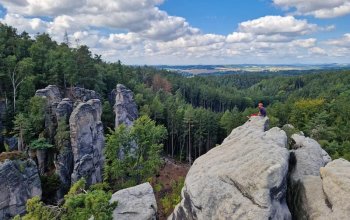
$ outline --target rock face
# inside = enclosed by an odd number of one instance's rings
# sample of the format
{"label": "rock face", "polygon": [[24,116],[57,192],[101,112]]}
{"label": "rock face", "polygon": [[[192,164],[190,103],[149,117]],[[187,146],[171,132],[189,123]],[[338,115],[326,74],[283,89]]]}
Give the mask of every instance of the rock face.
{"label": "rock face", "polygon": [[325,166],[332,159],[328,155],[315,140],[303,136],[299,134],[293,134],[291,137],[292,143],[291,148],[290,171],[288,183],[288,203],[292,213],[293,213],[293,219],[318,219],[329,214],[329,209],[327,206],[325,196],[323,195],[322,182],[320,176],[320,168]]}
{"label": "rock face", "polygon": [[104,143],[103,126],[101,120],[102,109],[100,100],[96,99],[92,99],[85,103],[80,103],[73,111],[69,119],[70,129],[71,143],[74,160],[74,168],[71,177],[72,182],[75,182],[81,178],[84,177],[89,185],[102,181],[103,153]]}
{"label": "rock face", "polygon": [[75,87],[71,87],[73,88],[68,88],[66,92],[67,96],[68,97],[72,100],[76,101],[80,101],[85,102],[91,99],[101,99],[100,95],[96,92],[94,90],[84,89],[86,88]]}
{"label": "rock face", "polygon": [[134,120],[136,120],[138,116],[138,112],[136,104],[133,99],[133,92],[125,87],[124,85],[120,84],[118,84],[116,90],[114,109],[115,115],[116,115],[115,122],[115,127],[117,127],[122,124],[124,124],[128,127],[132,126]]}
{"label": "rock face", "polygon": [[35,196],[41,196],[41,184],[39,175],[37,167],[34,161],[30,160],[23,161],[17,160],[6,160],[0,163],[0,219],[5,220],[10,219],[18,214],[24,214],[25,210],[25,205],[27,200]]}
{"label": "rock face", "polygon": [[35,94],[36,96],[45,97],[47,98],[49,103],[59,103],[61,100],[62,99],[61,94],[58,87],[54,85],[50,85],[43,89],[37,90]]}
{"label": "rock face", "polygon": [[9,151],[14,151],[18,150],[18,138],[16,137],[10,137],[6,138],[5,136],[4,141],[4,143],[7,144],[8,148],[9,146]]}
{"label": "rock face", "polygon": [[[45,126],[50,142],[55,145],[55,137],[59,123],[65,123],[67,127],[68,138],[63,141],[61,148],[54,156],[55,171],[61,181],[61,185],[57,193],[57,198],[61,199],[69,189],[72,183],[84,176],[87,180],[87,184],[93,184],[102,180],[101,176],[103,160],[102,152],[104,141],[101,118],[101,105],[99,99],[100,95],[95,91],[77,87],[68,88],[64,93],[67,98],[62,98],[62,94],[57,86],[50,85],[45,88],[37,91],[35,96],[45,97],[47,100],[47,104],[45,116]],[[45,173],[46,156],[45,152],[36,151],[40,172]]]}
{"label": "rock face", "polygon": [[[63,197],[68,191],[71,185],[71,175],[73,171],[73,155],[72,148],[68,137],[63,144],[64,146],[60,150],[58,154],[56,154],[54,163],[56,168],[55,172],[60,177],[61,185],[57,193],[57,199],[63,198]],[[68,126],[69,119],[71,114],[73,110],[73,102],[68,98],[64,98],[58,105],[56,109],[56,115],[58,123],[63,123]]]}
{"label": "rock face", "polygon": [[140,185],[133,187],[121,190],[117,192],[112,195],[111,202],[118,202],[118,206],[116,208],[113,212],[113,219],[118,220],[133,220],[131,219],[140,220],[156,220],[157,205],[152,186],[148,182]]}
{"label": "rock face", "polygon": [[[59,102],[61,101],[62,97],[60,91],[58,87],[54,85],[50,85],[43,89],[41,89],[36,91],[35,96],[41,97],[46,99],[45,118],[45,133],[46,133],[50,143],[54,145],[54,137],[56,132],[57,124],[56,112],[56,108]],[[37,157],[39,169],[41,174],[45,173],[47,169],[47,160],[48,156],[46,150],[39,150],[38,149],[36,158]]]}
{"label": "rock face", "polygon": [[338,159],[329,163],[323,168],[320,169],[322,180],[324,192],[328,202],[328,206],[330,207],[331,213],[329,219],[349,219],[350,215],[350,162],[346,160],[342,159]]}
{"label": "rock face", "polygon": [[211,150],[207,153],[196,160],[187,175],[182,193],[182,201],[175,209],[173,213],[168,219],[186,219],[190,220],[195,219],[279,219],[291,219],[291,215],[286,203],[287,179],[289,157],[289,153],[286,148],[287,142],[287,138],[285,132],[278,128],[273,128],[266,131],[268,121],[267,117],[253,117],[243,125],[233,130],[231,134],[227,137],[221,145]]}
{"label": "rock face", "polygon": [[[334,220],[348,219],[350,215],[350,204],[349,200],[350,192],[350,162],[343,159],[338,159],[328,163],[325,167],[321,167],[318,175],[305,175],[290,187],[293,192],[291,196],[294,203],[289,205],[292,207],[293,215],[293,219],[302,219],[321,220],[336,219]],[[295,180],[291,178],[291,182]]]}

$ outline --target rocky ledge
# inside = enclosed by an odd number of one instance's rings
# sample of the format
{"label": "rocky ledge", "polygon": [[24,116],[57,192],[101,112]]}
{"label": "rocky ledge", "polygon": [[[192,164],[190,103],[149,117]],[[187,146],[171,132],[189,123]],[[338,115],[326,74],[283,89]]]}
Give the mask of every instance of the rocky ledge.
{"label": "rocky ledge", "polygon": [[328,155],[314,139],[304,137],[301,133],[292,135],[291,141],[287,141],[287,135],[283,130],[276,128],[268,129],[268,118],[253,117],[243,125],[233,130],[221,145],[211,150],[196,160],[187,175],[182,192],[182,200],[168,219],[173,220],[186,219],[190,220],[223,219],[312,219],[347,219],[350,215],[350,162],[340,159],[332,161]]}
{"label": "rocky ledge", "polygon": [[18,214],[25,214],[25,209],[26,201],[31,198],[35,196],[41,196],[42,192],[40,179],[37,166],[34,161],[30,160],[8,160],[8,159],[3,162],[0,162],[0,219],[3,220],[11,219],[13,217]]}

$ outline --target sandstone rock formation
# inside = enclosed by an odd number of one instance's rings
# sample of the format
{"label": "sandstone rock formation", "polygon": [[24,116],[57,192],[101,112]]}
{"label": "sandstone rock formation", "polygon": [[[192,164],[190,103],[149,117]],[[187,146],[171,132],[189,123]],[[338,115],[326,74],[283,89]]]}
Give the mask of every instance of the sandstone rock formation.
{"label": "sandstone rock formation", "polygon": [[[68,88],[64,94],[67,98],[62,98],[62,94],[57,86],[50,85],[45,88],[37,91],[36,95],[46,98],[47,102],[45,117],[45,125],[50,141],[55,145],[55,136],[57,132],[58,123],[67,123],[67,131],[70,137],[65,140],[55,157],[54,163],[56,168],[55,172],[59,177],[61,181],[61,186],[57,193],[57,198],[60,200],[69,189],[72,183],[83,177],[87,178],[87,185],[102,181],[101,172],[103,161],[103,156],[102,152],[104,141],[101,118],[101,105],[99,99],[100,95],[95,91],[77,87]],[[36,151],[40,172],[45,173],[45,152]]]}
{"label": "sandstone rock formation", "polygon": [[[289,205],[293,214],[293,219],[327,220],[329,219],[336,220],[348,219],[350,215],[350,204],[349,200],[350,192],[350,162],[343,159],[338,159],[328,163],[325,167],[321,167],[318,175],[305,175],[292,185],[290,189],[289,189],[291,193],[290,198],[292,198],[294,203]],[[290,181],[295,181],[292,177]]]}
{"label": "sandstone rock formation", "polygon": [[91,99],[101,99],[100,95],[96,92],[94,90],[84,89],[86,88],[75,87],[71,87],[66,90],[67,97],[71,99],[72,100],[76,101],[80,101],[85,102]]}
{"label": "sandstone rock formation", "polygon": [[323,195],[322,182],[320,176],[320,168],[325,166],[332,159],[328,155],[315,140],[303,136],[299,134],[293,134],[291,137],[292,143],[291,148],[290,171],[288,185],[288,203],[294,219],[317,219],[328,215],[329,211],[326,202],[325,196]]}
{"label": "sandstone rock formation", "polygon": [[[57,193],[57,198],[60,199],[67,193],[71,185],[71,175],[73,171],[73,154],[70,142],[70,138],[66,137],[68,138],[64,140],[63,146],[55,156],[54,164],[56,169],[55,172],[59,177],[61,182],[61,185]],[[73,110],[73,102],[68,98],[64,98],[58,105],[56,109],[56,115],[58,123],[64,123],[68,128],[68,124],[71,113]]]}
{"label": "sandstone rock formation", "polygon": [[342,159],[337,159],[327,164],[325,167],[320,169],[325,197],[327,198],[328,206],[331,212],[329,219],[348,219],[350,216],[350,162],[346,160]]}
{"label": "sandstone rock formation", "polygon": [[27,200],[35,196],[41,196],[41,184],[39,175],[37,167],[34,161],[30,160],[21,161],[19,160],[5,160],[4,162],[0,162],[0,219],[5,220],[10,219],[18,214],[24,214],[25,210],[25,205]]}
{"label": "sandstone rock formation", "polygon": [[47,98],[49,103],[59,103],[61,100],[62,99],[61,94],[58,87],[54,85],[50,85],[46,87],[47,88],[37,90],[35,94],[36,96],[45,97]]}
{"label": "sandstone rock formation", "polygon": [[[42,97],[46,99],[45,116],[45,133],[46,133],[50,143],[53,144],[57,126],[56,112],[56,108],[58,104],[61,100],[62,99],[60,91],[58,87],[54,85],[50,85],[43,89],[41,89],[36,91],[35,95],[39,97]],[[38,161],[39,170],[41,174],[45,173],[47,169],[47,160],[48,156],[46,150],[37,150],[36,157]]]}
{"label": "sandstone rock formation", "polygon": [[196,160],[187,175],[182,193],[182,201],[175,209],[169,219],[186,219],[190,220],[195,219],[268,219],[291,219],[291,215],[286,203],[287,177],[288,169],[289,153],[286,147],[287,143],[287,138],[285,132],[278,128],[273,128],[266,131],[268,119],[260,117],[253,117],[243,125],[233,130],[231,134],[227,137],[221,145],[211,150],[207,153]]}
{"label": "sandstone rock formation", "polygon": [[103,153],[104,143],[103,126],[101,120],[102,109],[100,100],[96,99],[92,99],[85,103],[80,103],[73,111],[69,120],[71,136],[71,143],[74,159],[74,168],[71,176],[72,182],[75,182],[81,178],[84,177],[89,185],[102,181]]}
{"label": "sandstone rock formation", "polygon": [[118,84],[116,90],[114,109],[114,111],[116,116],[115,121],[115,127],[117,127],[122,124],[124,124],[128,127],[132,126],[134,120],[136,120],[138,116],[138,112],[136,104],[134,100],[133,99],[133,92],[125,87],[124,85],[120,84]]}
{"label": "sandstone rock formation", "polygon": [[118,206],[116,208],[113,212],[113,219],[118,220],[130,220],[134,219],[141,220],[156,220],[157,206],[152,186],[148,182],[143,184],[118,191],[112,195],[111,202],[118,202]]}

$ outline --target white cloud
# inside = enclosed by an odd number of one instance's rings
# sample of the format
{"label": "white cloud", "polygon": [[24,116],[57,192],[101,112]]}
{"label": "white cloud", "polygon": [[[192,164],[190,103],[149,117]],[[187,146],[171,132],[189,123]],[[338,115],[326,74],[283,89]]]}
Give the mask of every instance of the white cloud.
{"label": "white cloud", "polygon": [[[65,31],[69,33],[72,46],[85,44],[89,46],[93,53],[102,54],[104,58],[110,61],[115,61],[119,59],[128,63],[141,63],[154,64],[165,63],[169,64],[214,63],[231,63],[244,62],[259,63],[275,61],[280,62],[287,62],[295,59],[312,60],[314,56],[319,58],[325,55],[336,57],[344,56],[349,54],[347,49],[350,44],[350,34],[320,44],[316,38],[311,38],[306,35],[319,31],[331,31],[335,26],[320,27],[307,21],[290,16],[266,16],[243,22],[237,25],[237,29],[228,35],[210,34],[205,34],[188,23],[185,18],[170,15],[157,7],[165,0],[95,0],[57,1],[49,0],[45,1],[33,0],[2,0],[2,4],[6,7],[8,14],[0,21],[16,27],[21,31],[25,30],[33,35],[39,32],[47,32],[58,42],[62,42]],[[49,16],[44,19],[34,17]],[[328,49],[332,47],[332,53]]]}
{"label": "white cloud", "polygon": [[313,47],[308,50],[310,54],[311,53],[313,55],[327,55],[326,51],[322,48],[318,47]]}
{"label": "white cloud", "polygon": [[296,10],[294,14],[305,15],[310,15],[314,16],[318,18],[330,18],[342,16],[350,13],[350,0],[273,0],[274,4],[278,6],[282,7],[287,10],[292,8]]}
{"label": "white cloud", "polygon": [[37,33],[46,31],[49,25],[45,22],[38,18],[24,18],[23,16],[16,14],[11,14],[7,13],[3,19],[0,19],[0,22],[2,22],[12,26],[16,28],[21,32],[25,31],[29,33],[35,34]]}
{"label": "white cloud", "polygon": [[304,35],[316,31],[317,25],[313,24],[309,24],[306,20],[302,20],[296,19],[292,16],[284,16],[286,17],[278,16],[267,16],[252,20],[251,20],[240,23],[238,28],[240,32],[245,32],[252,33],[258,35],[275,35],[277,34],[287,36],[293,36]]}
{"label": "white cloud", "polygon": [[325,43],[332,46],[341,47],[349,47],[350,49],[350,33],[347,33],[342,36],[344,37],[339,38],[326,41]]}

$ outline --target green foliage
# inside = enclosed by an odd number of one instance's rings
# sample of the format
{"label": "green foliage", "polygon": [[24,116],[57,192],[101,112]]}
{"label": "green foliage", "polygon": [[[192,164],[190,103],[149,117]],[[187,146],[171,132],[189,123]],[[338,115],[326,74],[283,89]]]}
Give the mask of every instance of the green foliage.
{"label": "green foliage", "polygon": [[119,126],[116,130],[107,136],[105,151],[105,161],[104,180],[113,184],[111,186],[119,188],[123,188],[128,186],[132,186],[141,182],[157,172],[161,165],[160,153],[163,147],[161,143],[166,134],[166,129],[162,126],[157,125],[148,116],[142,116],[135,121],[133,127],[130,129],[123,125]]}
{"label": "green foliage", "polygon": [[85,179],[81,179],[73,185],[68,193],[65,197],[65,202],[63,206],[65,211],[61,218],[63,220],[88,219],[92,216],[97,220],[107,220],[112,219],[112,213],[115,208],[117,204],[110,204],[109,201],[111,197],[111,194],[99,189],[86,191],[84,190],[85,186]]}
{"label": "green foliage", "polygon": [[108,101],[106,101],[103,103],[102,110],[102,120],[104,124],[105,131],[108,131],[108,128],[114,128],[115,120],[115,116],[114,116],[112,107]]}
{"label": "green foliage", "polygon": [[27,116],[26,117],[23,113],[19,113],[19,114],[15,116],[14,125],[14,132],[18,138],[19,144],[19,149],[17,150],[21,151],[24,150],[25,144],[29,142],[32,136],[32,128],[29,120]]}
{"label": "green foliage", "polygon": [[45,138],[40,138],[36,140],[35,140],[30,143],[30,149],[35,150],[40,150],[49,149],[53,147],[53,145],[52,145],[47,142]]}
{"label": "green foliage", "polygon": [[165,212],[165,213],[170,214],[170,210],[171,212],[175,207],[175,206],[181,202],[181,191],[184,185],[184,178],[180,177],[179,180],[175,181],[172,182],[171,191],[171,193],[167,194],[162,198],[161,199],[161,204]]}
{"label": "green foliage", "polygon": [[42,194],[43,200],[46,204],[51,203],[53,203],[55,200],[56,193],[60,186],[61,182],[58,175],[57,174],[53,174],[51,175],[46,175],[40,176],[42,188]]}
{"label": "green foliage", "polygon": [[35,135],[39,135],[45,128],[45,115],[46,103],[46,99],[41,97],[35,96],[30,99],[29,118],[29,120],[31,124],[32,130],[33,131]]}
{"label": "green foliage", "polygon": [[25,220],[43,220],[50,219],[54,220],[58,219],[63,220],[74,220],[78,219],[84,220],[88,219],[93,216],[97,220],[111,220],[113,211],[117,205],[117,203],[110,204],[109,201],[111,197],[111,194],[99,189],[95,189],[85,190],[85,180],[81,179],[74,184],[71,188],[69,192],[65,197],[65,203],[61,206],[47,206],[42,202],[38,196],[32,198],[27,201],[26,207],[27,213],[22,219]]}
{"label": "green foliage", "polygon": [[69,126],[64,118],[63,118],[59,120],[58,121],[57,126],[56,133],[55,137],[56,145],[55,145],[58,151],[62,151],[65,147],[69,145],[70,141],[70,137]]}
{"label": "green foliage", "polygon": [[54,219],[58,219],[58,217],[57,213],[56,213],[48,207],[42,202],[40,201],[40,197],[38,196],[36,196],[32,198],[28,200],[27,199],[26,208],[27,214],[21,218],[23,219],[21,220],[35,220]]}

